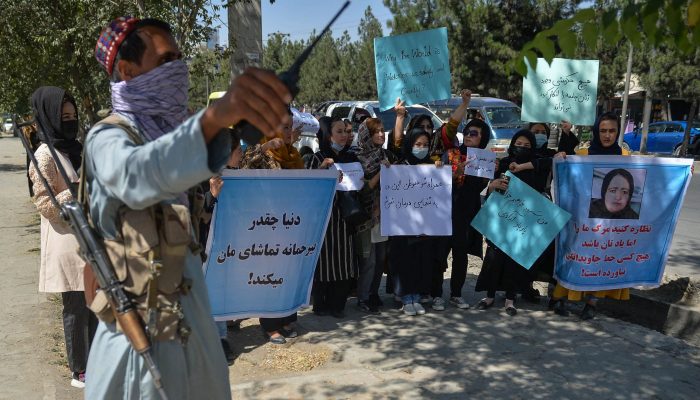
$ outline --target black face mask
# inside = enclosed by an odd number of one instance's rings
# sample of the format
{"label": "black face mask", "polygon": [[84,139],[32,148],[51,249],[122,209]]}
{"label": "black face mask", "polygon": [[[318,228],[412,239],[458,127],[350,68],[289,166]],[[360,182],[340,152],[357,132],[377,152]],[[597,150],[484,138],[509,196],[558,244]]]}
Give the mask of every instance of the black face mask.
{"label": "black face mask", "polygon": [[532,149],[527,147],[521,146],[511,146],[509,149],[509,155],[513,157],[517,163],[524,163],[530,161],[532,157]]}
{"label": "black face mask", "polygon": [[78,120],[68,120],[66,121],[61,121],[61,134],[65,140],[72,140],[77,137],[78,129]]}

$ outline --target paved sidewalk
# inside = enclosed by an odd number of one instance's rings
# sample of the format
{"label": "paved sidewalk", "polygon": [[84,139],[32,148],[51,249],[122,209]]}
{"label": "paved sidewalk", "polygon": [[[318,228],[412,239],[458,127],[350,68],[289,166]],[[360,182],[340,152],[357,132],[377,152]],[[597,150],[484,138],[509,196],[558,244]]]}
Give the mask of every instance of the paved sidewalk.
{"label": "paved sidewalk", "polygon": [[39,256],[39,220],[37,212],[29,198],[25,170],[25,155],[18,138],[1,137],[0,142],[0,213],[0,331],[0,399],[73,399],[82,397],[82,390],[70,387],[70,373],[63,360],[63,334],[57,305],[48,301],[48,296],[38,292]]}
{"label": "paved sidewalk", "polygon": [[[503,299],[497,299],[497,306],[485,311],[448,309],[442,312],[429,311],[425,316],[408,317],[395,310],[386,311],[379,315],[367,315],[357,310],[352,299],[347,304],[348,317],[343,320],[315,316],[308,310],[300,314],[299,325],[304,334],[281,347],[286,351],[295,353],[297,358],[317,357],[319,353],[327,353],[328,362],[309,371],[285,370],[280,349],[265,342],[256,321],[245,321],[240,332],[230,332],[230,339],[239,355],[230,375],[234,399],[467,399],[530,399],[544,398],[579,399],[588,398],[621,399],[649,398],[666,399],[695,399],[700,389],[700,349],[685,342],[639,326],[602,316],[590,322],[580,322],[576,316],[563,318],[546,311],[545,305],[519,304],[518,316],[510,317],[503,310]],[[480,298],[474,294],[467,298],[473,305]],[[473,287],[465,287],[464,293],[473,293]],[[470,275],[479,270],[470,268]]]}
{"label": "paved sidewalk", "polygon": [[[439,313],[428,310],[425,316],[407,317],[388,306],[381,316],[360,313],[352,298],[347,305],[348,317],[342,320],[315,316],[308,310],[301,312],[298,324],[302,335],[283,346],[274,347],[266,342],[256,320],[245,320],[240,331],[231,331],[229,336],[238,358],[230,370],[232,393],[236,399],[541,399],[548,398],[578,399],[585,398],[622,399],[695,399],[700,391],[700,349],[685,342],[636,325],[602,316],[593,321],[582,323],[574,317],[560,318],[545,310],[545,306],[519,303],[519,314],[511,319],[502,310],[503,299],[487,311],[448,309]],[[1,138],[0,143],[0,222],[0,270],[3,278],[0,285],[0,399],[82,399],[82,391],[69,386],[68,372],[62,357],[62,333],[57,305],[37,292],[38,268],[38,217],[27,196],[23,153],[17,139]],[[464,292],[472,305],[481,297],[472,291],[479,264],[471,257],[472,265]],[[393,299],[387,296],[383,299],[389,306]]]}

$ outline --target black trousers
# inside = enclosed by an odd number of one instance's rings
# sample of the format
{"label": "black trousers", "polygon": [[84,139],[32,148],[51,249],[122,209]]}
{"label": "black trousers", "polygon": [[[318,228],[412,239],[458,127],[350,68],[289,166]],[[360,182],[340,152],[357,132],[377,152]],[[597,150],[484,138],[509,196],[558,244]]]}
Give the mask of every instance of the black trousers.
{"label": "black trousers", "polygon": [[279,330],[285,326],[297,321],[297,312],[288,316],[279,318],[261,318],[259,319],[262,329],[266,332],[273,332]]}
{"label": "black trousers", "polygon": [[447,268],[447,259],[450,251],[451,237],[436,237],[433,239],[434,243],[434,257],[432,261],[430,289],[430,296],[434,298],[437,297],[442,297],[443,293],[443,289],[444,273]]}
{"label": "black trousers", "polygon": [[350,291],[352,283],[352,279],[338,281],[324,282],[315,280],[313,283],[313,308],[314,312],[341,312],[344,310],[348,295]]}
{"label": "black trousers", "polygon": [[450,275],[450,297],[462,297],[462,289],[467,279],[467,268],[469,263],[469,259],[466,239],[462,240],[452,240],[452,271]]}
{"label": "black trousers", "polygon": [[89,349],[97,327],[97,319],[93,313],[87,308],[83,291],[62,292],[62,298],[63,310],[62,315],[67,355],[70,370],[76,373],[80,373],[86,371],[87,360]]}

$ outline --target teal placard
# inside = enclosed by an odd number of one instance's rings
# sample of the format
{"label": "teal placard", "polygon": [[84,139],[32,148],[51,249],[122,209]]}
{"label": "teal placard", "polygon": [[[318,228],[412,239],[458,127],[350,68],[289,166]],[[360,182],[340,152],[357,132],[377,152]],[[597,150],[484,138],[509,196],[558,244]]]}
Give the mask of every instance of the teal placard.
{"label": "teal placard", "polygon": [[401,98],[408,105],[437,100],[447,99],[451,97],[451,79],[447,41],[447,28],[438,28],[424,31],[374,39],[374,49],[378,97],[381,111],[392,108],[395,104],[397,98]]}
{"label": "teal placard", "polygon": [[571,214],[556,205],[509,172],[506,173],[510,178],[507,192],[503,195],[496,192],[491,193],[489,197],[479,212],[470,224],[515,261],[529,270],[534,263],[571,218]]}
{"label": "teal placard", "polygon": [[523,79],[521,120],[531,122],[551,122],[558,123],[563,120],[567,120],[576,125],[593,125],[595,119],[598,81],[599,60],[575,60],[556,58],[549,65],[543,58],[539,58],[534,71],[527,61],[528,69],[527,77]]}

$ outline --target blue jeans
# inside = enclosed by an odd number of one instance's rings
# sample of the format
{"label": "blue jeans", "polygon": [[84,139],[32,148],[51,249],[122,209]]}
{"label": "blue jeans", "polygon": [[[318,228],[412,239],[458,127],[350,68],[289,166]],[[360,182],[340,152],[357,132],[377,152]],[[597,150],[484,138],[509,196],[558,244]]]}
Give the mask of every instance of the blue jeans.
{"label": "blue jeans", "polygon": [[407,304],[418,303],[420,299],[420,294],[410,294],[400,297],[402,298],[402,302],[405,306]]}

